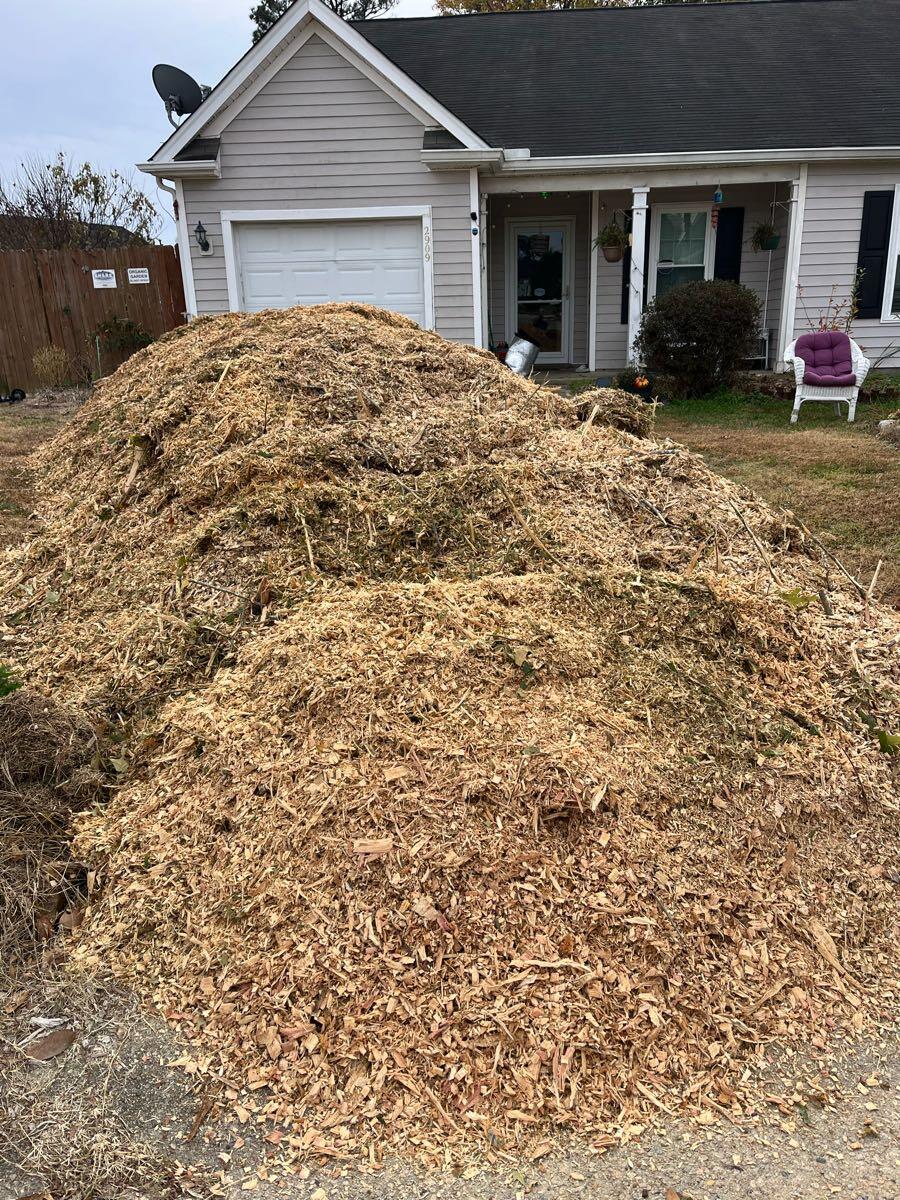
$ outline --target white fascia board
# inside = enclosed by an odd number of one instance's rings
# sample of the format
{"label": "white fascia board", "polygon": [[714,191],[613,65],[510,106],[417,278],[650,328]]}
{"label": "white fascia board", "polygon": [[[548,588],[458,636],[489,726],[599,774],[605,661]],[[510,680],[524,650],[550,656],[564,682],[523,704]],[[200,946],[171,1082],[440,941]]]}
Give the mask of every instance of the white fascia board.
{"label": "white fascia board", "polygon": [[548,192],[575,190],[585,191],[598,190],[603,193],[630,189],[634,187],[661,188],[680,188],[751,183],[789,182],[796,176],[800,164],[792,162],[781,165],[731,166],[696,168],[643,169],[544,173],[527,175],[486,171],[482,177],[483,191],[493,194]]}
{"label": "white fascia board", "polygon": [[217,178],[221,176],[219,160],[213,160],[155,161],[136,164],[138,170],[158,178]]}
{"label": "white fascia board", "polygon": [[172,160],[177,153],[211,124],[232,98],[277,50],[278,46],[304,24],[312,23],[326,30],[363,63],[404,96],[433,122],[445,128],[469,148],[486,148],[486,143],[424,89],[403,72],[362,35],[353,29],[319,0],[297,0],[216,86],[203,103],[154,154],[151,161]]}
{"label": "white fascia board", "polygon": [[645,168],[666,168],[684,166],[712,167],[716,166],[809,161],[900,159],[900,146],[884,147],[832,147],[753,150],[578,156],[557,156],[535,157],[519,160],[505,158],[501,171],[503,175]]}
{"label": "white fascia board", "polygon": [[432,169],[450,169],[455,168],[466,169],[482,166],[490,166],[503,160],[503,150],[499,148],[489,148],[484,150],[456,149],[434,150],[422,150],[421,155],[421,162]]}

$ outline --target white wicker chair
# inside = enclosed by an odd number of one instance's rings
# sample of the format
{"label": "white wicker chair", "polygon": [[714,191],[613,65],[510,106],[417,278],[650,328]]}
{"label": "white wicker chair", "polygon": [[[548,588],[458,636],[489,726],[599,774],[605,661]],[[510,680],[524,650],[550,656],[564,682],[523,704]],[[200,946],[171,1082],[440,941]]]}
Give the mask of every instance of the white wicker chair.
{"label": "white wicker chair", "polygon": [[853,372],[855,376],[855,384],[831,385],[820,385],[804,382],[807,365],[806,361],[796,354],[796,341],[790,344],[785,353],[786,363],[794,370],[796,385],[795,398],[790,420],[792,424],[797,422],[802,404],[807,401],[825,402],[834,404],[836,414],[841,415],[841,403],[848,404],[848,422],[854,422],[859,392],[871,365],[856,342],[848,338],[851,348]]}

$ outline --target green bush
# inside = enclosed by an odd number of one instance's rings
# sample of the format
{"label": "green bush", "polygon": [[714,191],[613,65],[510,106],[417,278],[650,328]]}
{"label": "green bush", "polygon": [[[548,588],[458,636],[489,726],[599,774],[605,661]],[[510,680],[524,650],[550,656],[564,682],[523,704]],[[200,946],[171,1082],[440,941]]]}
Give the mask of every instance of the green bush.
{"label": "green bush", "polygon": [[742,285],[722,280],[688,282],[676,287],[653,302],[644,315],[637,343],[637,352],[646,367],[669,377],[673,394],[687,397],[703,395],[731,382],[742,362],[755,352],[760,330],[760,302],[755,293]]}

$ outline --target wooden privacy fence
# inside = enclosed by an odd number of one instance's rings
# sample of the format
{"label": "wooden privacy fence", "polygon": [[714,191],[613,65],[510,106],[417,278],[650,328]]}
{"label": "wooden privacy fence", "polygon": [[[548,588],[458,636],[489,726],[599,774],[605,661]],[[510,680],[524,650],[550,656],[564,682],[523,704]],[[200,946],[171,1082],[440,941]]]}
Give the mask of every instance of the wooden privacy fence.
{"label": "wooden privacy fence", "polygon": [[65,350],[71,363],[73,382],[111,372],[133,351],[100,344],[100,362],[98,367],[96,339],[97,326],[113,317],[130,320],[154,338],[184,322],[185,303],[180,267],[174,246],[137,246],[107,250],[85,251],[74,250],[0,251],[0,388],[22,387],[28,390],[39,384],[31,362],[36,352],[49,345]]}

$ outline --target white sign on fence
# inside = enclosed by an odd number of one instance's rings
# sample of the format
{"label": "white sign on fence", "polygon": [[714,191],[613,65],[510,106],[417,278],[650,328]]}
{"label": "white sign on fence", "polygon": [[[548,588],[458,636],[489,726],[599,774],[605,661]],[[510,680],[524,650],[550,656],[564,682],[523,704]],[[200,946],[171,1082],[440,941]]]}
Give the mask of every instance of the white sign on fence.
{"label": "white sign on fence", "polygon": [[150,277],[149,268],[145,267],[140,267],[136,268],[128,268],[127,272],[129,284],[150,284]]}
{"label": "white sign on fence", "polygon": [[114,269],[92,269],[93,287],[97,289],[117,288],[116,273]]}

